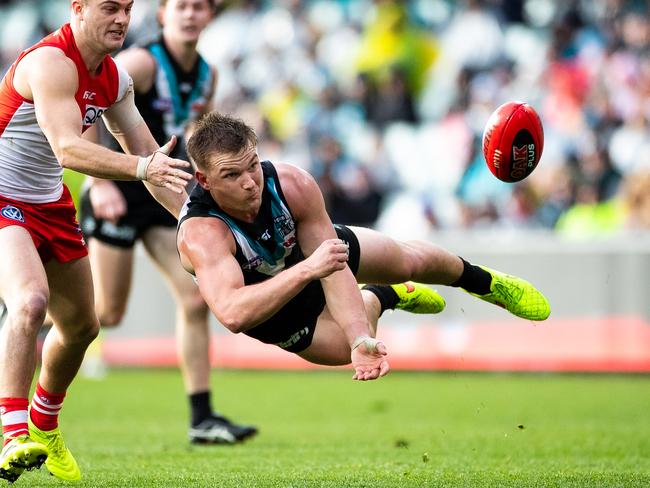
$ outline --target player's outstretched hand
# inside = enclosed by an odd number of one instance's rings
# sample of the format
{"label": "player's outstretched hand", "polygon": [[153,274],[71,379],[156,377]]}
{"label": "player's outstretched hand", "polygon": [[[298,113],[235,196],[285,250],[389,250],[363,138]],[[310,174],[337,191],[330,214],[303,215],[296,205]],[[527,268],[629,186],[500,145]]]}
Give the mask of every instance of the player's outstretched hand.
{"label": "player's outstretched hand", "polygon": [[349,254],[349,247],[342,239],[329,239],[322,242],[316,250],[303,262],[305,266],[308,266],[313,279],[320,279],[326,277],[335,272],[344,269],[347,263]]}
{"label": "player's outstretched hand", "polygon": [[126,213],[127,207],[126,201],[122,193],[114,182],[110,180],[106,180],[97,178],[93,181],[89,191],[89,198],[95,218],[109,221],[115,223]]}
{"label": "player's outstretched hand", "polygon": [[192,175],[183,170],[189,168],[191,163],[181,160],[168,157],[176,143],[176,137],[173,136],[168,142],[150,156],[150,160],[146,169],[146,181],[154,185],[161,187],[165,187],[179,194],[183,192],[188,182],[192,179]]}
{"label": "player's outstretched hand", "polygon": [[386,375],[391,370],[388,361],[386,360],[387,352],[385,345],[380,341],[376,339],[368,337],[360,337],[353,345],[351,356],[352,365],[355,371],[352,379],[362,381],[373,380]]}

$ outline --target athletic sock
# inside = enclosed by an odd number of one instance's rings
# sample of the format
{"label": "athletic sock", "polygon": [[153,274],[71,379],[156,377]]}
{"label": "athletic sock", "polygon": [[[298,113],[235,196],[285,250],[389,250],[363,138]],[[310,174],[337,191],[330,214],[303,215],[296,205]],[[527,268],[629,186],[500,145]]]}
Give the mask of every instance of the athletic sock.
{"label": "athletic sock", "polygon": [[478,266],[469,263],[461,257],[464,267],[463,271],[459,279],[448,286],[460,287],[469,292],[479,295],[489,294],[491,292],[490,285],[491,287],[492,278],[491,274]]}
{"label": "athletic sock", "polygon": [[2,423],[2,431],[5,445],[12,439],[21,435],[28,435],[28,402],[27,398],[0,398],[0,419]]}
{"label": "athletic sock", "polygon": [[63,401],[65,397],[65,393],[54,394],[48,392],[38,383],[37,383],[30,409],[30,419],[37,428],[43,431],[50,431],[58,428],[58,415],[63,405]]}
{"label": "athletic sock", "polygon": [[205,391],[188,395],[191,409],[191,423],[192,427],[196,427],[198,425],[204,420],[212,416],[211,397],[210,391]]}
{"label": "athletic sock", "polygon": [[369,285],[364,285],[361,290],[367,290],[376,295],[380,303],[381,308],[380,317],[385,310],[391,309],[395,309],[395,308],[399,302],[399,297],[395,290],[389,285],[380,285],[373,284]]}

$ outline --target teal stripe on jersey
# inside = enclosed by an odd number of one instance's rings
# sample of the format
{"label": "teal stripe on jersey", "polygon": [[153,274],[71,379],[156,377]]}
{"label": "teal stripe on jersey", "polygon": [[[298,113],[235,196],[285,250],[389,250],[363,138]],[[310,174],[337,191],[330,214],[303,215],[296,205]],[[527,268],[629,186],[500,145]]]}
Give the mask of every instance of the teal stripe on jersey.
{"label": "teal stripe on jersey", "polygon": [[203,88],[206,82],[211,75],[211,71],[209,66],[203,59],[199,57],[199,63],[197,79],[194,82],[192,91],[184,104],[179,90],[179,86],[175,71],[170,59],[164,49],[160,44],[153,44],[148,48],[158,62],[165,75],[172,103],[174,115],[174,121],[176,125],[181,126],[190,118],[191,107],[194,102],[203,96]]}

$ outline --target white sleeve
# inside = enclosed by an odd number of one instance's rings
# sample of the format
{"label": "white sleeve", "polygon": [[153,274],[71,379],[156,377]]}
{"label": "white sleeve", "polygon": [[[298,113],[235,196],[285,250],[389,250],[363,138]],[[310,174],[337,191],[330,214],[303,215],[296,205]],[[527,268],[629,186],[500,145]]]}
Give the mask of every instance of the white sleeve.
{"label": "white sleeve", "polygon": [[107,128],[114,136],[122,136],[142,123],[143,119],[135,104],[133,82],[131,78],[125,70],[118,65],[119,80],[118,97],[115,103],[104,113],[102,117]]}
{"label": "white sleeve", "polygon": [[133,83],[131,78],[127,71],[116,61],[115,62],[117,69],[119,82],[118,89],[118,93],[115,104],[119,102],[126,96],[129,89]]}

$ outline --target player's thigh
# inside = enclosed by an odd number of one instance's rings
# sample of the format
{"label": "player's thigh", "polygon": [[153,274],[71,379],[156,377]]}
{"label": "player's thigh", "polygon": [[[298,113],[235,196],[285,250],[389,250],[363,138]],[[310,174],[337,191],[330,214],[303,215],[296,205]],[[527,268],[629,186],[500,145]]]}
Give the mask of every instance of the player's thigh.
{"label": "player's thigh", "polygon": [[409,278],[410,268],[408,248],[405,244],[381,233],[367,228],[349,226],[359,241],[360,253],[360,261],[356,277],[359,282],[368,283],[391,283],[400,282]]}
{"label": "player's thigh", "polygon": [[92,271],[97,301],[97,308],[100,313],[110,310],[125,310],[132,281],[134,251],[132,247],[123,247],[107,244],[95,238],[91,238],[88,245],[89,249],[89,255]]}
{"label": "player's thigh", "polygon": [[147,251],[160,271],[165,277],[172,287],[175,294],[180,298],[183,303],[194,307],[203,308],[207,311],[207,307],[201,297],[199,289],[189,273],[182,267],[176,245],[176,228],[156,226],[147,230],[143,236],[143,242]]}
{"label": "player's thigh", "polygon": [[50,299],[48,312],[57,328],[65,335],[83,334],[82,335],[97,333],[99,325],[95,313],[93,290],[93,283],[90,264],[88,257],[83,257],[66,263],[61,263],[54,259],[50,261],[45,265],[50,291]]}
{"label": "player's thigh", "polygon": [[326,306],[318,319],[312,341],[309,347],[298,353],[299,356],[313,363],[332,366],[349,364],[351,360],[349,343],[342,328],[334,321]]}
{"label": "player's thigh", "polygon": [[25,299],[35,297],[43,302],[41,306],[46,307],[49,295],[47,277],[40,257],[31,236],[27,230],[19,226],[8,226],[0,229],[0,249],[4,250],[0,254],[0,296],[10,310],[14,307],[19,307]]}

